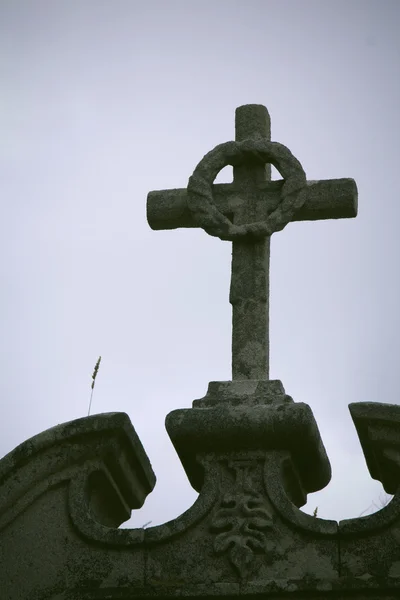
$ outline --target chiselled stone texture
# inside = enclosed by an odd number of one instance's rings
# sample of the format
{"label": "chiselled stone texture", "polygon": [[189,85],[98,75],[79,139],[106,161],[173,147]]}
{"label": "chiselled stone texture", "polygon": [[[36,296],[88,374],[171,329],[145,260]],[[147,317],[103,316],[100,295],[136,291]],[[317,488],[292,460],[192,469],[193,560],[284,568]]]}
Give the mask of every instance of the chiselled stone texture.
{"label": "chiselled stone texture", "polygon": [[216,533],[214,541],[214,551],[218,554],[228,553],[230,560],[239,572],[241,579],[245,577],[254,565],[256,552],[272,556],[276,545],[271,540],[273,529],[273,517],[266,495],[256,489],[253,480],[253,474],[257,466],[257,461],[250,457],[246,459],[231,460],[227,461],[227,467],[235,473],[235,482],[232,490],[224,495],[220,501],[210,528]]}
{"label": "chiselled stone texture", "polygon": [[[291,221],[355,217],[357,213],[357,187],[352,179],[342,179],[323,182],[307,181],[302,165],[284,145],[271,141],[270,119],[267,109],[260,105],[244,105],[235,110],[235,141],[219,145],[204,156],[195,169],[186,190],[170,190],[149,193],[147,201],[147,220],[153,229],[171,229],[179,227],[200,227],[210,234],[232,242],[232,274],[229,299],[232,306],[232,378],[238,380],[263,380],[269,377],[269,280],[270,238],[273,233],[281,230]],[[233,184],[213,185],[217,173],[226,165],[233,165]],[[271,163],[275,166],[284,178],[280,181],[271,182]]]}
{"label": "chiselled stone texture", "polygon": [[[54,427],[23,443],[0,461],[0,597],[9,600],[52,598],[70,588],[90,585],[97,586],[105,580],[113,567],[110,558],[100,545],[105,539],[109,544],[127,534],[115,528],[129,518],[132,508],[139,508],[155,483],[155,477],[148,459],[127,415],[120,413],[111,413],[84,418]],[[143,580],[143,557],[138,556],[132,562],[132,580]],[[134,544],[142,540],[143,532],[139,531],[130,536],[130,543]]]}
{"label": "chiselled stone texture", "polygon": [[[293,222],[355,217],[357,213],[357,189],[354,180],[345,178],[322,181],[307,181],[307,201],[292,218]],[[187,189],[173,189],[167,190],[150,192],[147,199],[147,218],[152,230],[165,230],[181,228],[197,228],[198,224],[195,217],[188,207],[187,198]],[[223,215],[233,214],[239,207],[243,200],[232,184],[212,184],[213,199],[215,204]],[[283,180],[262,182],[257,185],[260,195],[269,205],[271,211],[278,206],[282,194]]]}
{"label": "chiselled stone texture", "polygon": [[[204,157],[189,180],[188,189],[149,193],[147,209],[149,223],[155,230],[197,226],[225,241],[233,241],[230,299],[233,308],[232,381],[210,382],[206,396],[193,402],[193,407],[171,411],[165,425],[190,482],[199,495],[192,507],[179,517],[163,525],[147,528],[118,529],[154,488],[155,478],[151,465],[127,415],[117,413],[97,415],[55,427],[22,444],[0,461],[0,600],[125,600],[187,596],[207,599],[216,597],[279,600],[392,600],[400,598],[400,407],[371,403],[351,404],[350,409],[370,472],[394,497],[390,504],[376,514],[338,523],[313,517],[300,511],[309,493],[324,488],[331,478],[330,465],[310,406],[292,401],[280,381],[270,381],[268,320],[270,236],[292,221],[355,217],[357,210],[357,187],[352,179],[308,183],[302,166],[287,148],[270,140],[270,119],[265,107],[253,104],[236,110],[235,141],[218,146]],[[213,185],[214,178],[225,163],[234,166],[234,182],[228,185]],[[280,170],[284,181],[270,182],[270,162]]]}
{"label": "chiselled stone texture", "polygon": [[[59,426],[26,442],[0,462],[1,484],[0,587],[4,600],[75,599],[121,599],[154,596],[165,598],[180,595],[208,598],[212,596],[275,598],[345,598],[387,600],[400,597],[400,495],[396,493],[391,503],[377,514],[339,523],[312,517],[298,510],[305,484],[297,466],[300,447],[295,452],[281,448],[244,447],[239,442],[235,450],[198,451],[197,458],[202,467],[203,482],[198,499],[186,513],[169,523],[146,529],[116,529],[116,525],[130,515],[130,507],[139,507],[155,482],[149,462],[125,414],[96,415]],[[372,421],[378,419],[381,425],[389,415],[386,405],[374,405],[374,413],[366,416]],[[291,402],[281,402],[285,394],[277,382],[271,382],[278,393],[277,406],[296,406]],[[389,407],[391,421],[400,417],[400,407]],[[310,461],[310,472],[316,467],[316,455]],[[196,408],[205,415],[213,408]],[[274,408],[271,404],[262,406],[266,411]]]}
{"label": "chiselled stone texture", "polygon": [[[220,387],[225,389],[220,402],[208,406],[207,397],[202,401],[196,401],[197,405],[205,403],[198,408],[175,410],[168,415],[166,422],[167,430],[193,487],[199,492],[203,483],[203,471],[196,458],[198,452],[228,452],[240,448],[244,450],[259,450],[283,449],[291,451],[297,474],[296,497],[292,499],[298,507],[306,503],[306,494],[324,488],[329,481],[331,474],[330,465],[315,421],[310,408],[303,403],[295,403],[285,392],[280,381],[259,382],[253,396],[259,395],[261,402],[256,404],[251,401],[253,395],[242,393],[255,385],[252,381],[234,382],[220,382]],[[217,381],[210,384],[212,401],[216,399],[212,395],[214,389],[219,387]],[[231,405],[230,400],[235,397],[235,405]],[[237,397],[242,394],[241,403]],[[230,395],[225,393],[230,388]]]}
{"label": "chiselled stone texture", "polygon": [[351,519],[340,522],[342,569],[343,574],[366,579],[377,577],[396,578],[400,577],[400,523],[399,519],[400,503],[399,487],[400,483],[400,406],[396,405],[364,402],[351,404],[349,408],[360,439],[366,461],[371,477],[381,482],[386,492],[395,496],[390,503],[375,514],[359,519]]}
{"label": "chiselled stone texture", "polygon": [[400,481],[400,411],[398,405],[384,404],[369,402],[349,404],[350,411],[359,436],[368,467],[372,477],[382,482],[383,487],[388,494],[395,494]]}

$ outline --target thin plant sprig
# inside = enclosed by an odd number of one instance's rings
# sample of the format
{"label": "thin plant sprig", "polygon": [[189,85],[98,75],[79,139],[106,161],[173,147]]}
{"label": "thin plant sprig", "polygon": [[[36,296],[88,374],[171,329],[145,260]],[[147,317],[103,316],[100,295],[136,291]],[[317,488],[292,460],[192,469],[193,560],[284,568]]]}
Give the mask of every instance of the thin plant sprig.
{"label": "thin plant sprig", "polygon": [[91,406],[95,382],[98,372],[101,360],[101,356],[100,355],[95,365],[94,370],[92,376],[91,390],[89,406],[88,413],[88,417],[90,414]]}

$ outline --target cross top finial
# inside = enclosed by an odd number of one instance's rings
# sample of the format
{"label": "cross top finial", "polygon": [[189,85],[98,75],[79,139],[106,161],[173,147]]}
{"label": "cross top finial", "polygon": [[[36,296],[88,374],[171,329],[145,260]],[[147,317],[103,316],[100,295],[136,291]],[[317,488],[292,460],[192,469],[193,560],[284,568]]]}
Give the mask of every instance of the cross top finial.
{"label": "cross top finial", "polygon": [[[189,179],[188,189],[188,206],[199,226],[212,235],[231,241],[243,239],[260,239],[284,228],[306,200],[306,177],[302,166],[286,147],[270,140],[269,116],[266,108],[260,105],[246,105],[236,109],[236,141],[221,144],[204,156]],[[240,224],[234,224],[231,220],[218,210],[213,201],[212,183],[219,172],[227,165],[236,166],[250,164],[258,165],[273,164],[284,178],[281,194],[281,202],[267,217],[259,221]],[[260,181],[265,180],[265,169],[253,171],[253,179]]]}
{"label": "cross top finial", "polygon": [[[237,108],[235,119],[236,140],[218,146],[204,156],[189,179],[187,190],[174,190],[149,193],[147,205],[148,220],[152,229],[168,229],[180,227],[202,227],[208,234],[233,242],[230,299],[233,309],[232,356],[232,378],[238,380],[264,380],[269,378],[269,265],[271,234],[282,229],[291,221],[354,217],[357,213],[357,189],[354,180],[348,179],[308,182],[301,164],[284,145],[270,141],[270,119],[267,109],[261,105],[247,105]],[[233,165],[234,178],[232,184],[212,184],[218,172],[227,165]],[[271,182],[270,163],[282,174],[283,180]]]}

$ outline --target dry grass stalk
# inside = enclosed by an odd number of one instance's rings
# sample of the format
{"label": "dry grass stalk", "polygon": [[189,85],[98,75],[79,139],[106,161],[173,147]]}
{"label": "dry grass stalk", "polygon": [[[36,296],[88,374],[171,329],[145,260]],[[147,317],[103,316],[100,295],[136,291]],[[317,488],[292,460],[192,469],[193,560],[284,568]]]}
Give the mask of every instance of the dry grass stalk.
{"label": "dry grass stalk", "polygon": [[101,356],[100,355],[95,365],[94,370],[92,375],[91,392],[89,406],[88,412],[88,416],[90,415],[93,393],[95,382],[98,372],[101,360]]}

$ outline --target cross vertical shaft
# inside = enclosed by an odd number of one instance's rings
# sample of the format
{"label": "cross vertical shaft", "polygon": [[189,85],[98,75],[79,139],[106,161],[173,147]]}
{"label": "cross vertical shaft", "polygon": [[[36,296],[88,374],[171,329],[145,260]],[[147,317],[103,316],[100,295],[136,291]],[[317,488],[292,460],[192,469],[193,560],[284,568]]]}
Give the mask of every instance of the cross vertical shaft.
{"label": "cross vertical shaft", "polygon": [[[234,241],[232,249],[232,271],[230,293],[230,302],[232,306],[232,380],[253,379],[264,380],[269,378],[269,284],[270,236],[256,241]],[[243,210],[235,214],[235,224],[249,223],[260,220],[260,204],[257,191],[259,182],[272,180],[270,165],[244,164],[233,168],[234,187],[246,198]],[[237,108],[235,116],[235,141],[264,138],[270,141],[270,119],[267,109],[260,105],[247,105]]]}
{"label": "cross vertical shaft", "polygon": [[[232,380],[269,380],[269,283],[270,237],[274,232],[280,231],[290,222],[295,221],[349,218],[357,216],[357,187],[353,179],[337,179],[322,181],[307,181],[301,164],[284,145],[270,142],[270,119],[267,109],[260,105],[246,105],[238,108],[235,115],[236,141],[218,145],[204,156],[189,179],[187,188],[150,192],[147,201],[147,217],[152,229],[172,229],[180,227],[200,227],[211,235],[227,241],[233,239],[230,299],[232,306]],[[217,173],[227,165],[234,165],[233,184],[213,184]],[[271,182],[270,165],[271,161],[281,174],[283,181]]]}

